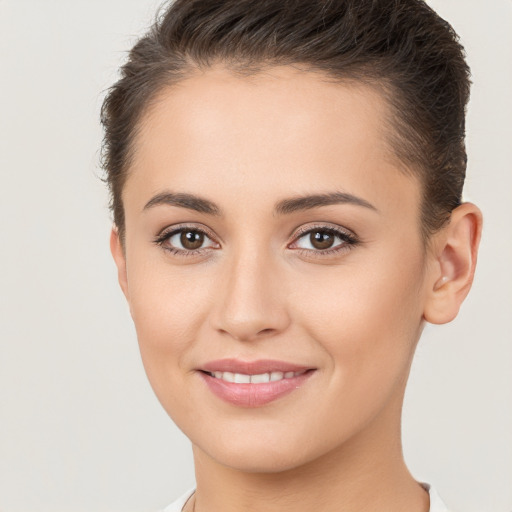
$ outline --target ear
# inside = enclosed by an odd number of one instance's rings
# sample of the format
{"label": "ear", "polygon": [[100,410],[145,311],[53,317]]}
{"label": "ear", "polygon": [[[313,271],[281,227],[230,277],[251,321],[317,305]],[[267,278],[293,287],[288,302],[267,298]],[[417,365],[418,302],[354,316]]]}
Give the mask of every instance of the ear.
{"label": "ear", "polygon": [[481,236],[482,226],[482,213],[473,203],[464,203],[452,212],[449,224],[434,236],[429,273],[427,295],[424,311],[424,320],[434,324],[443,324],[452,321],[457,315],[461,305],[470,290],[473,280],[476,265],[478,248]]}
{"label": "ear", "polygon": [[124,250],[117,227],[114,225],[112,228],[110,236],[110,246],[111,252],[118,270],[118,280],[121,288],[127,300],[129,301],[128,285],[127,278],[126,262],[126,258]]}

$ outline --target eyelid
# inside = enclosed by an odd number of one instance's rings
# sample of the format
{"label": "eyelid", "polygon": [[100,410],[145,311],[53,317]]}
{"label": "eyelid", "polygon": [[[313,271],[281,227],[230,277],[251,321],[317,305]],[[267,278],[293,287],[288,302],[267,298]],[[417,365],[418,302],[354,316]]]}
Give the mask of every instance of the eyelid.
{"label": "eyelid", "polygon": [[331,230],[338,233],[342,234],[355,239],[358,238],[356,234],[350,230],[341,226],[328,223],[315,223],[306,226],[302,226],[292,235],[295,240],[303,235],[315,230],[323,230],[327,231]]}
{"label": "eyelid", "polygon": [[[309,258],[326,258],[332,256],[340,256],[344,253],[350,250],[361,243],[360,240],[354,232],[338,225],[322,224],[318,223],[313,225],[303,226],[296,231],[292,243],[288,247],[292,248],[300,254],[302,254]],[[320,231],[329,232],[342,241],[342,243],[326,249],[309,249],[301,247],[292,247],[296,244],[306,235],[316,231]]]}
{"label": "eyelid", "polygon": [[184,223],[165,227],[157,233],[156,238],[168,237],[179,232],[187,229],[195,231],[200,232],[208,236],[212,241],[216,241],[219,237],[216,236],[210,229],[205,226],[200,224],[188,223]]}
{"label": "eyelid", "polygon": [[[359,238],[350,230],[341,226],[328,223],[316,223],[308,225],[302,226],[295,231],[292,242],[285,247],[292,248],[300,253],[305,253],[318,257],[331,255],[348,250],[352,247],[360,243]],[[206,250],[214,248],[217,249],[220,245],[215,235],[206,226],[189,223],[184,223],[166,227],[159,232],[155,238],[154,243],[171,252],[179,256],[193,256],[202,253]],[[203,234],[218,247],[211,246],[190,250],[182,249],[172,246],[166,247],[164,243],[174,235],[186,230],[195,231]],[[323,249],[309,249],[298,247],[295,248],[291,247],[306,235],[315,231],[319,231],[330,232],[344,242],[331,248]]]}
{"label": "eyelid", "polygon": [[[164,229],[160,230],[154,239],[154,243],[164,249],[180,256],[192,256],[200,253],[207,249],[215,248],[220,245],[217,239],[218,237],[211,232],[206,226],[189,223],[179,224],[165,227]],[[192,250],[181,249],[174,246],[166,247],[165,242],[175,235],[186,230],[195,231],[204,235],[215,245]]]}

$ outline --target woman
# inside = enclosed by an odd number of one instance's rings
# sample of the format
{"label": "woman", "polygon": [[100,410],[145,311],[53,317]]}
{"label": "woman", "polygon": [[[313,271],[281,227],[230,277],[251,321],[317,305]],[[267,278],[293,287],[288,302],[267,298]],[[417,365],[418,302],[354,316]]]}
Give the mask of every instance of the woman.
{"label": "woman", "polygon": [[469,71],[455,32],[420,0],[176,0],[132,50],[120,77],[105,100],[102,119],[105,129],[104,161],[114,214],[111,248],[136,328],[143,362],[153,389],[166,411],[192,442],[198,487],[165,509],[204,512],[248,511],[439,512],[446,510],[433,489],[414,480],[403,460],[400,435],[401,407],[412,358],[425,322],[442,324],[454,319],[472,283],[482,222],[478,207],[461,201],[465,170],[464,118],[469,92]]}

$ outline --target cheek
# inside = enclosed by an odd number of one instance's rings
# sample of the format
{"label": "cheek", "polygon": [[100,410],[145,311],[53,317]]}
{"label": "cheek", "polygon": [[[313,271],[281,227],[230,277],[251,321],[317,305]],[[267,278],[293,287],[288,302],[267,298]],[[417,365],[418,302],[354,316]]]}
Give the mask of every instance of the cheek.
{"label": "cheek", "polygon": [[377,258],[363,265],[341,266],[338,272],[325,277],[322,283],[316,278],[306,282],[306,302],[300,315],[304,320],[311,337],[319,341],[330,358],[335,372],[340,380],[360,383],[361,386],[376,386],[377,381],[389,386],[394,378],[403,376],[407,371],[422,327],[422,259],[415,254],[396,265],[394,256]]}
{"label": "cheek", "polygon": [[344,439],[376,417],[387,405],[394,404],[399,408],[415,347],[422,329],[421,284],[421,266],[411,261],[393,270],[381,260],[363,271],[348,267],[340,268],[337,278],[331,275],[322,282],[316,279],[306,282],[305,296],[307,300],[299,314],[303,321],[302,325],[308,332],[308,337],[315,340],[321,346],[328,362],[327,372],[330,376],[325,391],[325,400],[316,402],[318,420],[312,427],[310,435],[318,428],[328,430],[325,435],[326,443],[330,438]]}
{"label": "cheek", "polygon": [[166,381],[174,375],[176,366],[183,367],[187,365],[185,359],[187,351],[198,339],[198,330],[205,322],[205,303],[215,297],[208,276],[203,276],[207,271],[199,271],[195,266],[174,268],[162,261],[151,261],[143,263],[135,256],[128,267],[128,276],[131,311],[135,326],[142,358],[147,374],[153,386],[159,378]]}
{"label": "cheek", "polygon": [[198,330],[204,322],[204,315],[200,314],[198,306],[205,303],[205,296],[212,295],[201,280],[192,279],[178,271],[170,269],[168,265],[153,265],[149,268],[133,265],[133,273],[129,276],[131,311],[136,330],[141,357],[146,374],[156,396],[166,411],[176,423],[181,424],[180,418],[194,418],[194,401],[189,389],[184,380],[190,367],[188,357],[198,338]]}

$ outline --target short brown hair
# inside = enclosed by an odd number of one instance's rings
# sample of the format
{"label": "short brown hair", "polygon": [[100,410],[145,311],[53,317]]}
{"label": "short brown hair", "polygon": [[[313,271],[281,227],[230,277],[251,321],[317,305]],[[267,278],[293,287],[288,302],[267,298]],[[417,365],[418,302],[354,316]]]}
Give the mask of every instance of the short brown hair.
{"label": "short brown hair", "polygon": [[101,119],[105,131],[102,161],[110,191],[114,221],[123,239],[125,218],[121,195],[128,171],[139,119],[151,101],[164,86],[178,82],[197,68],[203,69],[220,61],[235,73],[250,76],[266,66],[299,64],[337,80],[356,80],[379,87],[390,103],[393,114],[392,146],[397,156],[409,170],[419,176],[423,192],[421,210],[422,232],[425,237],[441,228],[450,217],[451,211],[460,204],[466,168],[465,133],[465,112],[470,90],[470,73],[459,38],[451,26],[421,0],[177,0],[167,5],[149,31],[133,46],[126,63],[122,66],[120,79],[110,88],[102,106]]}

